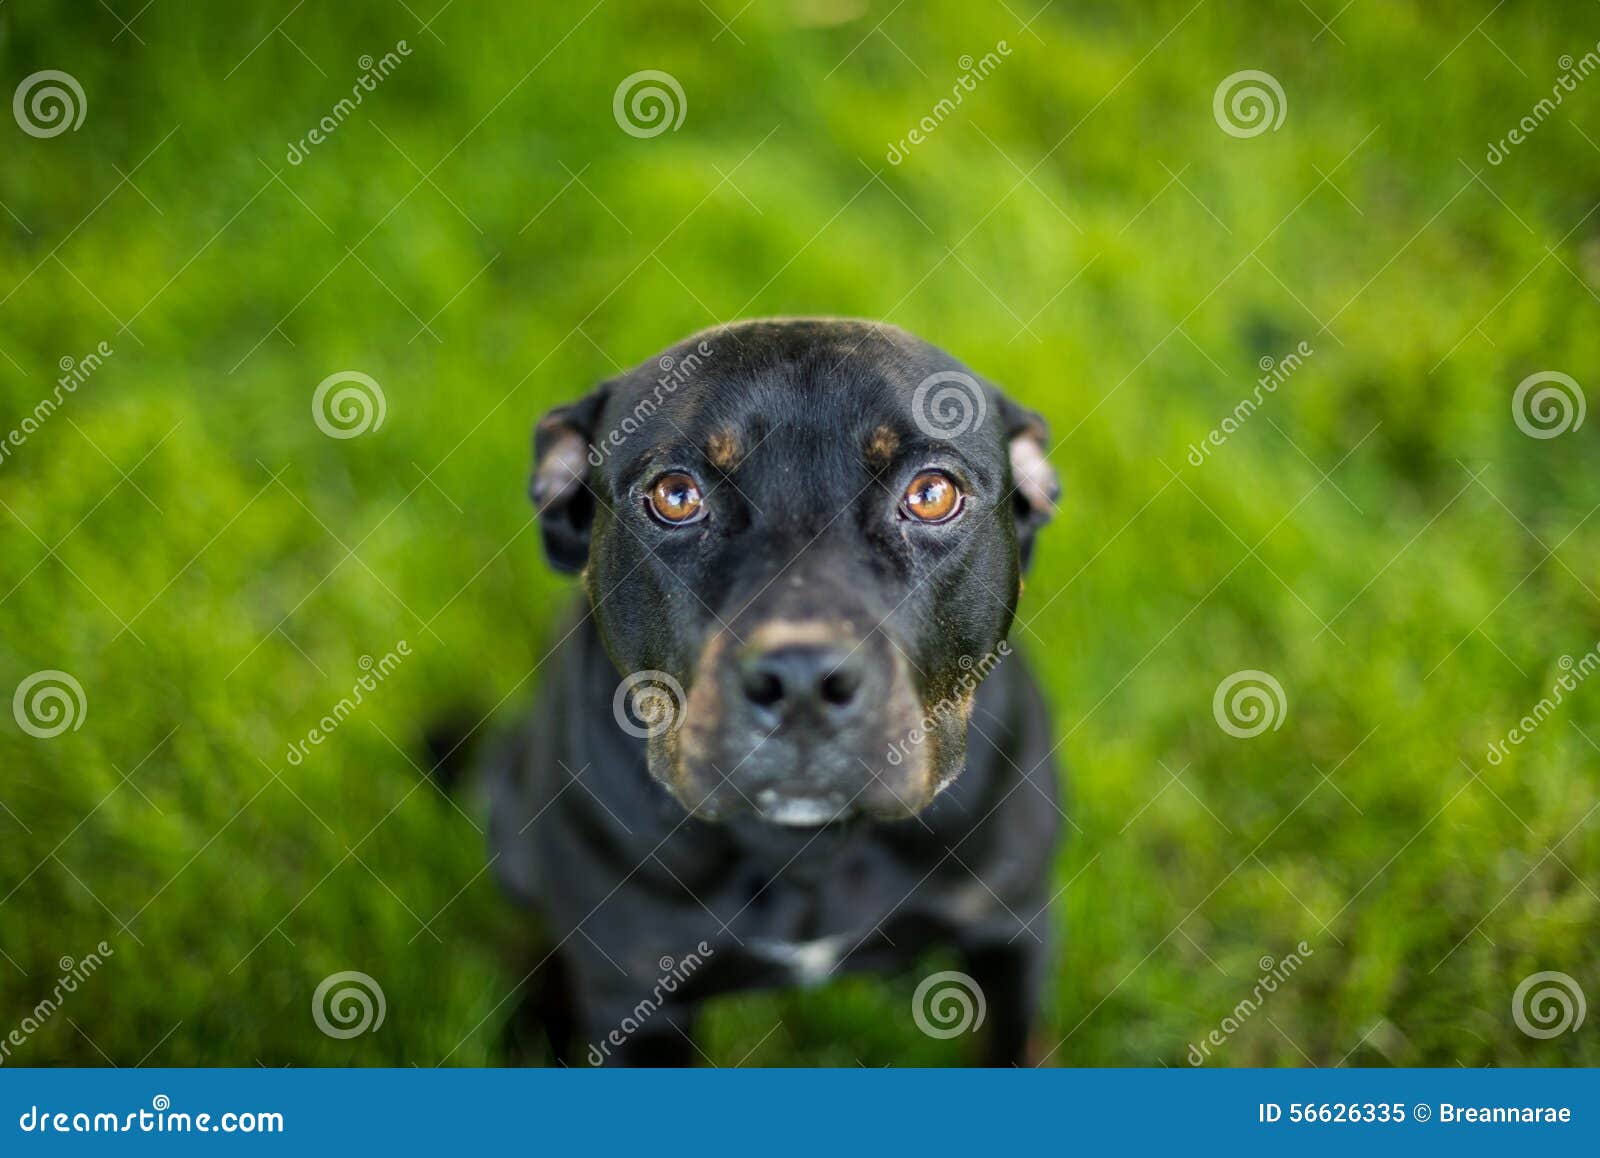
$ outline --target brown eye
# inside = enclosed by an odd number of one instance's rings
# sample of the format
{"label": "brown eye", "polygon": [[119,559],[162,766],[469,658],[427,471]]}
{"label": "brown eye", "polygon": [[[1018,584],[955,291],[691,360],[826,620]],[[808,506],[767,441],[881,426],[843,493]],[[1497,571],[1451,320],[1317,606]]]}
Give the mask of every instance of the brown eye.
{"label": "brown eye", "polygon": [[648,502],[653,515],[662,522],[673,525],[681,525],[697,521],[703,514],[703,498],[698,485],[693,478],[683,472],[674,472],[664,475],[653,484],[648,495]]}
{"label": "brown eye", "polygon": [[918,474],[907,488],[901,507],[911,518],[928,523],[941,523],[953,518],[960,510],[962,496],[954,480],[942,471],[930,470]]}

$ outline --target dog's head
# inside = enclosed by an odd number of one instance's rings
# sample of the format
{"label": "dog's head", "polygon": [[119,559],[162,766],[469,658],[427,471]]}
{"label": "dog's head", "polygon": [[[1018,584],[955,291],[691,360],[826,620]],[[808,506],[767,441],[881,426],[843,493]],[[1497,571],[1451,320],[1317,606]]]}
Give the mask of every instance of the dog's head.
{"label": "dog's head", "polygon": [[977,684],[1002,658],[1033,536],[1053,512],[1057,479],[1044,459],[1045,425],[945,353],[893,327],[829,319],[746,322],[698,334],[542,419],[535,432],[534,496],[548,559],[559,571],[581,572],[600,636],[623,678],[613,703],[619,726],[645,739],[650,770],[694,814],[712,820],[750,809],[779,824],[822,824],[857,812],[899,818],[920,812],[965,766],[967,725]]}

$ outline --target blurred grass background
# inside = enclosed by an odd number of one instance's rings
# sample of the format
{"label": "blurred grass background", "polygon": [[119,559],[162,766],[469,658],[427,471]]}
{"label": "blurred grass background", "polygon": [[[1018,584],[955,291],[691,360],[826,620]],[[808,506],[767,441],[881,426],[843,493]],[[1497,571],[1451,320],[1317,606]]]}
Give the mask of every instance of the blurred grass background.
{"label": "blurred grass background", "polygon": [[[41,140],[0,124],[0,437],[52,392],[60,361],[107,343],[115,353],[0,465],[0,691],[45,668],[72,672],[88,701],[81,728],[46,741],[0,725],[0,1035],[103,938],[116,953],[7,1064],[492,1064],[530,935],[491,881],[471,790],[452,802],[424,781],[418,729],[447,704],[512,716],[539,694],[539,663],[576,588],[544,569],[524,492],[530,425],[543,410],[694,329],[734,317],[813,312],[888,319],[946,347],[1049,416],[1066,500],[1039,548],[1015,634],[1046,682],[1071,776],[1072,835],[1059,860],[1061,947],[1040,1039],[1053,1064],[1178,1064],[1300,940],[1313,955],[1211,1058],[1217,1064],[1600,1064],[1600,1017],[1544,1042],[1515,1028],[1512,990],[1534,970],[1565,971],[1600,1002],[1600,685],[1583,687],[1498,767],[1483,755],[1600,636],[1599,420],[1548,441],[1523,436],[1509,411],[1516,383],[1542,369],[1600,382],[1600,87],[1580,87],[1497,167],[1484,155],[1600,37],[1600,8],[1512,3],[1433,13],[1420,4],[893,3],[863,0],[562,5],[408,3],[70,6],[15,0],[0,8],[4,93],[41,68],[71,72],[88,99],[81,129]],[[717,1064],[961,1063],[972,1047],[916,1032],[907,978],[722,1002],[701,1043]],[[389,1007],[382,1030],[345,1042],[317,1033],[307,1006],[319,980],[345,968],[377,977]],[[310,419],[312,389],[346,368],[381,382],[388,416],[359,439],[327,439]],[[1241,668],[1271,671],[1288,698],[1281,728],[1243,741],[1212,719],[1213,689]],[[1242,68],[1271,72],[1288,100],[1279,130],[1236,140],[1213,119],[1213,90]],[[612,118],[615,87],[642,68],[671,72],[688,101],[680,129],[636,140]],[[284,754],[400,638],[414,651],[359,712],[297,767]],[[1305,341],[1315,353],[1199,468],[1185,457],[1254,387],[1259,363]],[[899,166],[885,153],[1002,39],[1011,52]],[[324,142],[290,165],[288,151],[400,40],[410,54]]]}

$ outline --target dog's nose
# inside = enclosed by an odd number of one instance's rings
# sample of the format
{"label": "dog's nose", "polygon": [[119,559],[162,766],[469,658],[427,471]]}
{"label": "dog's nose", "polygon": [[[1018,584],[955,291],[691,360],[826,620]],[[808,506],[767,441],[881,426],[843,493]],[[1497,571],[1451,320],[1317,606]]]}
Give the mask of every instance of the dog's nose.
{"label": "dog's nose", "polygon": [[793,643],[747,653],[739,659],[739,678],[746,698],[765,713],[786,721],[805,715],[833,721],[856,714],[860,707],[865,661],[860,648],[828,643]]}

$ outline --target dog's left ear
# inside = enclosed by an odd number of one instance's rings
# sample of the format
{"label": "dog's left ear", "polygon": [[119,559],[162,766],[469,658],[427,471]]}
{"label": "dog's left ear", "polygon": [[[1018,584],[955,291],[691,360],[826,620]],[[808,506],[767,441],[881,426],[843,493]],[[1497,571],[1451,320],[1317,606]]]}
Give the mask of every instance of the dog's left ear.
{"label": "dog's left ear", "polygon": [[545,553],[552,568],[565,574],[581,571],[588,561],[589,534],[594,514],[594,495],[590,487],[591,448],[609,388],[604,383],[582,399],[550,411],[537,423],[534,433],[534,469],[530,483],[530,495],[537,509]]}
{"label": "dog's left ear", "polygon": [[1040,414],[1017,405],[1004,395],[999,394],[1000,411],[1008,444],[1012,483],[1012,497],[1021,568],[1026,571],[1030,560],[1036,532],[1054,516],[1060,493],[1058,475],[1045,457],[1049,442],[1048,426]]}

